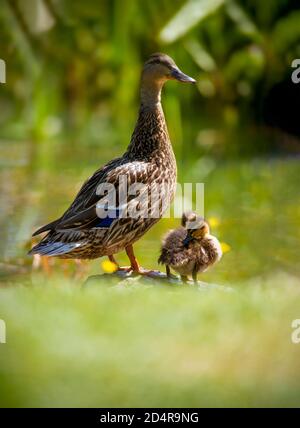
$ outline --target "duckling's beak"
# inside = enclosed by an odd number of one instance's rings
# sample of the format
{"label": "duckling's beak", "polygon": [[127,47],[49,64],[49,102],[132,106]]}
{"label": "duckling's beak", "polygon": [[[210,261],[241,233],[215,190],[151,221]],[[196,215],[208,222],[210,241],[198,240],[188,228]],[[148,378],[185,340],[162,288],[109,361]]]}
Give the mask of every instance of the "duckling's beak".
{"label": "duckling's beak", "polygon": [[183,241],[183,245],[184,247],[188,247],[188,245],[193,239],[193,237],[189,234],[188,233]]}
{"label": "duckling's beak", "polygon": [[177,80],[181,82],[188,83],[196,83],[196,80],[189,76],[185,74],[178,68],[176,68],[174,67],[171,72],[171,74],[172,78]]}

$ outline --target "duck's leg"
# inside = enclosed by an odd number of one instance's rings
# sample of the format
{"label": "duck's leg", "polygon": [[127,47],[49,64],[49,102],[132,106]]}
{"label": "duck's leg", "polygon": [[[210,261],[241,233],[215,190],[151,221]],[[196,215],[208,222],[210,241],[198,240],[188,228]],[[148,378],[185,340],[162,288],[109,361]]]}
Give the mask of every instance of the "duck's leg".
{"label": "duck's leg", "polygon": [[117,266],[117,271],[131,272],[133,270],[131,266],[121,267],[117,261],[116,260],[114,256],[115,255],[108,255],[109,260]]}
{"label": "duck's leg", "polygon": [[165,275],[158,271],[145,269],[140,266],[134,254],[133,247],[131,244],[124,248],[130,261],[130,270],[135,273],[152,277],[154,278],[159,277]]}
{"label": "duck's leg", "polygon": [[141,273],[141,269],[139,264],[134,254],[133,247],[132,245],[128,245],[125,249],[127,255],[130,261],[130,266],[132,271],[139,273]]}
{"label": "duck's leg", "polygon": [[121,267],[115,258],[114,255],[109,255],[107,256],[109,260],[117,266],[117,271],[119,271],[128,272],[128,273],[133,271],[133,270],[132,266],[123,266]]}
{"label": "duck's leg", "polygon": [[120,266],[119,265],[114,256],[115,255],[108,255],[109,260],[117,266],[117,270],[121,270]]}
{"label": "duck's leg", "polygon": [[131,266],[129,266],[121,267],[115,258],[114,255],[108,255],[109,260],[117,266],[117,271],[131,272],[133,270]]}
{"label": "duck's leg", "polygon": [[123,266],[121,267],[115,258],[114,255],[107,255],[109,261],[116,265],[117,269],[116,271],[119,272],[125,272],[129,273],[133,271],[134,270],[132,266]]}
{"label": "duck's leg", "polygon": [[181,278],[182,282],[186,283],[187,281],[188,283],[188,277],[185,275],[181,275]]}

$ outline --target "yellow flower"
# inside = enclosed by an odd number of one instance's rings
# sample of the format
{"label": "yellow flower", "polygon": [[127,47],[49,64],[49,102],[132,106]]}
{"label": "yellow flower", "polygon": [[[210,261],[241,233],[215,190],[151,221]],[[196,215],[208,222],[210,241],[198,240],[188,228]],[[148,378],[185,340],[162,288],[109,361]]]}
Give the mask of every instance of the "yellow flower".
{"label": "yellow flower", "polygon": [[104,260],[101,264],[101,266],[104,272],[107,273],[114,273],[117,269],[117,265],[114,263],[108,260]]}
{"label": "yellow flower", "polygon": [[220,224],[220,220],[216,217],[210,217],[208,220],[209,224],[211,228],[217,228]]}
{"label": "yellow flower", "polygon": [[230,251],[231,250],[231,246],[228,244],[224,242],[222,242],[220,243],[222,251],[224,254]]}

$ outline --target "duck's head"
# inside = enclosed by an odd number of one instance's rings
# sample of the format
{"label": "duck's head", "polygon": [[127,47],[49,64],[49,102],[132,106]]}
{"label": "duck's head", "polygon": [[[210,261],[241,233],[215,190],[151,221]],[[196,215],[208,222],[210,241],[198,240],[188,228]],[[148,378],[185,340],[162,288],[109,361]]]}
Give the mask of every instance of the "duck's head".
{"label": "duck's head", "polygon": [[191,241],[201,241],[210,231],[209,226],[207,222],[204,218],[199,216],[194,212],[183,213],[182,220],[182,226],[187,229],[187,233],[186,237],[183,242],[184,246],[188,246]]}
{"label": "duck's head", "polygon": [[167,55],[162,53],[153,53],[144,65],[143,72],[143,77],[153,80],[160,81],[164,82],[168,80],[177,80],[181,82],[188,83],[195,83],[196,80],[183,73],[175,63],[173,59]]}
{"label": "duck's head", "polygon": [[196,80],[183,73],[175,63],[173,59],[166,54],[158,53],[153,53],[145,63],[143,68],[141,81],[142,101],[148,102],[160,101],[160,91],[165,82],[169,80],[176,80],[185,83],[195,83]]}

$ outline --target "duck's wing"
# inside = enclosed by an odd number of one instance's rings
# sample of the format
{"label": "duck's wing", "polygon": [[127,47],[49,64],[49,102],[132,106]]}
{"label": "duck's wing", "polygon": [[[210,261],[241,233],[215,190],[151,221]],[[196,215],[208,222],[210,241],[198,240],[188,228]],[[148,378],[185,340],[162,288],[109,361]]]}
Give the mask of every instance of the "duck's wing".
{"label": "duck's wing", "polygon": [[125,166],[123,158],[116,158],[108,163],[104,166],[96,171],[90,178],[86,180],[70,206],[64,214],[61,219],[62,220],[72,217],[75,213],[79,213],[92,206],[99,200],[99,196],[97,193],[98,186],[102,183],[109,182],[118,168],[122,167],[122,163]]}
{"label": "duck's wing", "polygon": [[66,220],[83,211],[90,206],[92,206],[93,202],[97,198],[96,191],[99,182],[104,182],[108,173],[118,166],[122,163],[122,158],[116,158],[108,163],[104,166],[97,170],[91,177],[86,180],[79,191],[74,200],[70,206],[61,217],[47,224],[36,230],[32,235],[35,236],[47,231],[55,230],[57,226],[61,224]]}
{"label": "duck's wing", "polygon": [[[148,205],[148,199],[144,197],[149,190],[153,173],[151,164],[139,161],[125,161],[121,158],[111,162],[103,168],[99,170],[88,180],[84,184],[72,204],[62,217],[54,223],[54,230],[57,231],[97,228],[109,228],[113,223],[116,220],[131,212],[140,204],[139,208],[139,212],[143,212],[143,199]],[[127,192],[125,188],[121,188],[125,182],[128,190],[133,185],[137,185],[138,194]],[[147,209],[145,205],[144,210]]]}

